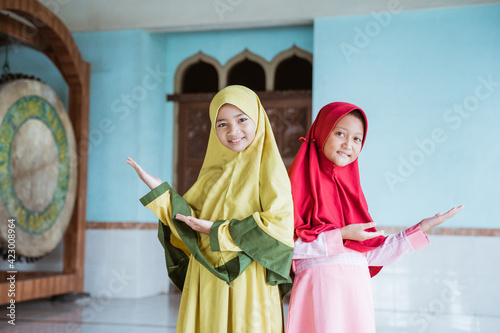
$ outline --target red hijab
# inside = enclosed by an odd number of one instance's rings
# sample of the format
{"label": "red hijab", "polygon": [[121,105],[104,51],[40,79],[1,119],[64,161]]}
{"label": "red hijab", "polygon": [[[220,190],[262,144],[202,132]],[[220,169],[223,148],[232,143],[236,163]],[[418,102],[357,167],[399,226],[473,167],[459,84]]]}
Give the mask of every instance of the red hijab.
{"label": "red hijab", "polygon": [[[326,105],[320,111],[309,131],[306,138],[301,138],[303,142],[289,170],[289,175],[291,180],[295,214],[295,239],[300,237],[303,241],[308,242],[315,240],[319,234],[326,231],[343,227],[350,224],[365,223],[372,221],[360,183],[357,159],[344,167],[337,166],[324,155],[323,150],[325,143],[338,120],[350,112],[358,109],[363,116],[365,128],[362,145],[364,145],[367,129],[367,123],[366,116],[360,108],[352,104],[340,102],[335,102]],[[384,243],[386,237],[380,236],[369,240],[361,241],[344,240],[344,246],[359,252],[367,252],[376,248]],[[373,277],[382,267],[370,267],[370,272]],[[377,231],[374,227],[366,231]]]}

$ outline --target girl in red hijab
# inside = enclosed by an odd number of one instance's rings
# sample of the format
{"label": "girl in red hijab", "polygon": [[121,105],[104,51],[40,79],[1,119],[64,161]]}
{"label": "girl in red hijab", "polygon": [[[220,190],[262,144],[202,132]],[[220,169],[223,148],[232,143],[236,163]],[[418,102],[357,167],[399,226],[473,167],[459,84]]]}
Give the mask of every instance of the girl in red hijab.
{"label": "girl in red hijab", "polygon": [[401,256],[428,244],[426,232],[455,215],[463,206],[456,207],[444,214],[437,214],[396,235],[385,237],[382,231],[377,231],[374,227],[360,183],[357,158],[365,141],[367,129],[366,116],[360,108],[352,104],[337,102],[326,105],[321,109],[306,138],[301,138],[302,145],[289,170],[294,204],[295,243],[293,267],[295,278],[290,301],[286,328],[287,333],[303,332],[368,333],[375,332],[374,310],[370,277],[376,275],[382,267],[395,261]]}

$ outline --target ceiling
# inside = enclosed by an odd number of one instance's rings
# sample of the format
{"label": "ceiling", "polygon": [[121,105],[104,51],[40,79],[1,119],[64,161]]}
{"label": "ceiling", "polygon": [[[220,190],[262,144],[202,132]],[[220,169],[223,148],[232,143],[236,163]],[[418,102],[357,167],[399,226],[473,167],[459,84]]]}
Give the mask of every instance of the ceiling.
{"label": "ceiling", "polygon": [[312,24],[314,18],[325,17],[355,15],[369,15],[385,11],[395,14],[402,11],[423,10],[469,6],[476,6],[500,3],[500,0],[440,0],[436,1],[424,0],[353,0],[349,1],[341,0],[141,0],[39,0],[59,16],[72,32],[99,31],[134,29],[145,29],[151,31],[167,32],[178,31],[195,31],[225,29],[266,27]]}

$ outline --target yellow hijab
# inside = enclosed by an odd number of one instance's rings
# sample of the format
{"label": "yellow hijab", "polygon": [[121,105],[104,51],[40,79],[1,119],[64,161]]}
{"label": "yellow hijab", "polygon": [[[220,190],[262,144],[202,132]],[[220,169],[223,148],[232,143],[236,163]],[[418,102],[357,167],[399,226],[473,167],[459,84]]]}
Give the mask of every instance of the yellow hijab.
{"label": "yellow hijab", "polygon": [[[183,197],[193,209],[198,218],[212,221],[234,219],[240,220],[253,215],[259,227],[269,235],[284,244],[293,247],[293,207],[290,182],[276,143],[268,117],[257,95],[251,90],[243,86],[234,85],[222,89],[213,99],[210,105],[211,130],[205,159],[197,181]],[[235,105],[256,123],[256,133],[253,141],[243,152],[234,152],[222,145],[216,134],[216,120],[219,108],[227,103]]]}

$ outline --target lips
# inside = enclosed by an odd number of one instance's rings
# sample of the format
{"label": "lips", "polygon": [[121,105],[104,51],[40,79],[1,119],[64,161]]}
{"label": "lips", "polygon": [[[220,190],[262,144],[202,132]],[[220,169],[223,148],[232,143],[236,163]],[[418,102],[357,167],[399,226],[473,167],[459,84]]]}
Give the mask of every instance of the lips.
{"label": "lips", "polygon": [[342,157],[349,158],[349,155],[346,153],[341,151],[337,151],[337,155],[338,154]]}
{"label": "lips", "polygon": [[231,144],[237,144],[241,142],[243,138],[238,138],[240,139],[228,140]]}

